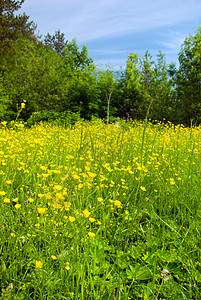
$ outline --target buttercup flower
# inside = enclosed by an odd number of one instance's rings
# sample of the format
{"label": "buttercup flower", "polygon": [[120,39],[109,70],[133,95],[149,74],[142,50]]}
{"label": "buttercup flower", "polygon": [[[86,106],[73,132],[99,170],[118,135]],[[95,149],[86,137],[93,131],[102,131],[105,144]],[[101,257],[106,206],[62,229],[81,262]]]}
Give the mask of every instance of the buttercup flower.
{"label": "buttercup flower", "polygon": [[115,200],[114,202],[114,206],[115,205],[119,208],[123,207],[121,206],[121,202],[119,200]]}
{"label": "buttercup flower", "polygon": [[41,261],[36,261],[36,268],[42,268],[43,264]]}
{"label": "buttercup flower", "polygon": [[91,237],[95,237],[95,233],[91,232],[90,232],[87,234]]}
{"label": "buttercup flower", "polygon": [[69,216],[69,220],[71,223],[75,221],[75,217],[73,217]]}
{"label": "buttercup flower", "polygon": [[83,212],[85,218],[89,217],[90,213],[91,214],[86,208]]}
{"label": "buttercup flower", "polygon": [[45,213],[46,209],[47,208],[37,208],[39,214],[41,214]]}
{"label": "buttercup flower", "polygon": [[6,198],[4,199],[4,203],[10,203],[10,199]]}
{"label": "buttercup flower", "polygon": [[6,192],[4,191],[0,191],[0,195],[2,196],[6,195]]}
{"label": "buttercup flower", "polygon": [[55,259],[56,261],[57,257],[53,255],[51,257],[54,261]]}
{"label": "buttercup flower", "polygon": [[16,204],[14,207],[17,209],[21,208],[21,204]]}
{"label": "buttercup flower", "polygon": [[91,223],[95,222],[96,220],[94,218],[90,217],[89,220]]}

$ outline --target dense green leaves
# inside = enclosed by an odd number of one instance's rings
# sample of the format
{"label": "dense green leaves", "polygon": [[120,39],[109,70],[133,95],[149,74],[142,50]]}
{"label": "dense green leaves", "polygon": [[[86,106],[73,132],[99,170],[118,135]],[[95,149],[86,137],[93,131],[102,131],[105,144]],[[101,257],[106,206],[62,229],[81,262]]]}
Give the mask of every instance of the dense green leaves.
{"label": "dense green leaves", "polygon": [[33,41],[36,41],[36,36],[35,38],[34,32],[36,27],[33,22],[28,22],[29,17],[24,14],[22,15],[15,15],[15,11],[17,11],[21,6],[24,1],[15,1],[1,0],[0,3],[0,57],[11,55],[14,51],[14,43],[12,42],[16,41],[19,37],[24,37],[29,39]]}
{"label": "dense green leaves", "polygon": [[189,125],[192,118],[197,124],[201,122],[200,88],[201,84],[201,31],[199,27],[196,34],[187,38],[181,48],[179,55],[179,65],[178,70],[174,63],[167,65],[164,55],[160,51],[155,62],[147,50],[143,58],[134,53],[129,53],[125,69],[117,72],[108,67],[102,70],[97,69],[85,45],[80,50],[76,40],[66,41],[63,33],[59,30],[53,35],[47,34],[41,42],[35,34],[35,26],[33,22],[28,22],[29,17],[25,15],[16,16],[16,11],[20,8],[24,1],[16,1],[0,0],[0,56],[1,60],[0,69],[0,118],[8,120],[14,118],[22,101],[26,99],[26,108],[22,110],[21,117],[25,120],[29,119],[35,112],[49,111],[78,113],[82,118],[90,119],[94,116],[110,121],[117,117],[128,119],[144,119],[149,111],[149,118],[162,121],[166,120],[175,123],[179,122]]}
{"label": "dense green leaves", "polygon": [[58,32],[57,30],[53,36],[52,37],[49,33],[45,36],[44,40],[44,44],[48,47],[50,47],[51,50],[55,50],[59,55],[62,55],[65,48],[67,44],[67,42],[65,40],[64,33],[61,33],[59,29]]}
{"label": "dense green leaves", "polygon": [[179,63],[180,63],[178,71],[176,74],[177,92],[177,107],[180,106],[180,118],[184,120],[185,123],[190,123],[191,119],[199,123],[201,122],[201,101],[200,103],[201,95],[201,27],[199,27],[197,32],[194,36],[190,35],[184,42],[181,48],[179,55]]}

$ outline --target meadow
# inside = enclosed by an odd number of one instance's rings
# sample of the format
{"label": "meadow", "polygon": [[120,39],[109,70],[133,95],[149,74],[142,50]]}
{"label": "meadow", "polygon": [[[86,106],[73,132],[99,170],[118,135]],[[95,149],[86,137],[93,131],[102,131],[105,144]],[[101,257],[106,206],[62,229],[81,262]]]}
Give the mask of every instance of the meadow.
{"label": "meadow", "polygon": [[0,130],[0,156],[1,160],[0,175],[0,299],[52,299],[101,299],[105,300],[112,299],[201,299],[201,230],[201,127],[186,128],[180,125],[144,122],[138,122],[107,124],[100,120],[88,122],[79,122],[70,127],[65,127],[43,123],[27,128],[18,122],[14,129],[6,127],[6,122],[2,122]]}

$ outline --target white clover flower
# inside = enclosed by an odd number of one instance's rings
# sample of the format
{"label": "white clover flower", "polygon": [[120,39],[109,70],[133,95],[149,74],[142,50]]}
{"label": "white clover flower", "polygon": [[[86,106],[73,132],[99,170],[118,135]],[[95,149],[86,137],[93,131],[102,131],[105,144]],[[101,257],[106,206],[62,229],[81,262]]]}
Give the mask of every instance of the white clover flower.
{"label": "white clover flower", "polygon": [[161,274],[161,278],[165,279],[164,280],[164,281],[168,281],[169,279],[169,275],[168,277],[169,271],[167,269],[163,269]]}
{"label": "white clover flower", "polygon": [[23,245],[25,242],[25,236],[21,236],[20,239]]}

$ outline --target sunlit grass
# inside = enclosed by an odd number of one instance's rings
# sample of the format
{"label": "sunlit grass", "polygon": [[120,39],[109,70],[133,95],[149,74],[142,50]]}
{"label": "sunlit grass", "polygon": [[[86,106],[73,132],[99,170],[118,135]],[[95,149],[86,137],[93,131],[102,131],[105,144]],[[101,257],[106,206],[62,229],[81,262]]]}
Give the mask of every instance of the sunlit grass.
{"label": "sunlit grass", "polygon": [[5,123],[0,130],[0,155],[1,159],[0,178],[0,203],[1,215],[0,219],[1,299],[199,299],[201,291],[200,237],[201,155],[201,128],[186,128],[179,126],[148,123],[145,131],[145,123],[123,123],[106,125],[101,121],[81,122],[70,128],[41,124],[28,129],[18,125],[17,130],[7,129]]}

